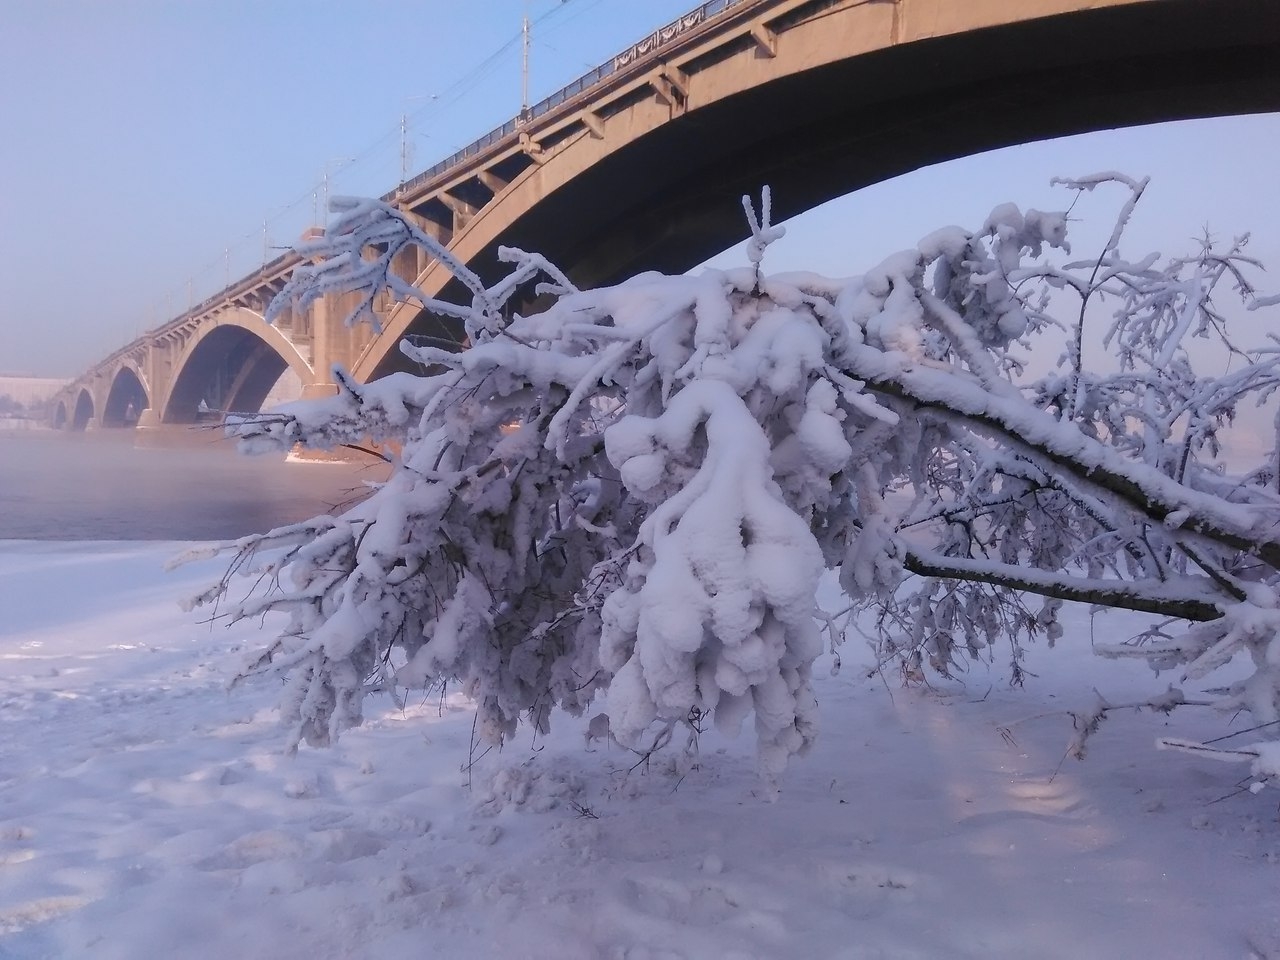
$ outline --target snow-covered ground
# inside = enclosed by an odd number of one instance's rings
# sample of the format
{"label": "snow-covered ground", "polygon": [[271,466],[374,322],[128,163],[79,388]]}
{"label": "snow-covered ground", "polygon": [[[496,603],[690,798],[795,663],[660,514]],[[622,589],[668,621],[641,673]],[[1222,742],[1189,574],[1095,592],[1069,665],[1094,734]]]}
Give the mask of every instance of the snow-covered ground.
{"label": "snow-covered ground", "polygon": [[[776,804],[755,797],[754,744],[703,734],[692,757],[677,750],[646,765],[617,747],[585,742],[583,724],[563,717],[549,740],[525,735],[502,750],[472,759],[470,707],[453,694],[408,705],[370,704],[370,721],[330,750],[284,755],[272,707],[276,683],[263,678],[226,693],[227,671],[272,628],[202,626],[175,602],[214,576],[216,563],[161,572],[177,544],[55,544],[0,541],[0,958],[211,958],[628,958],[1280,958],[1280,827],[1274,790],[1222,799],[1246,770],[1151,749],[1157,735],[1208,737],[1223,732],[1222,719],[1192,708],[1173,716],[1127,714],[1106,721],[1084,762],[1062,759],[1072,723],[1061,711],[1090,703],[1094,686],[1112,700],[1149,696],[1163,687],[1141,668],[1090,658],[1090,625],[1078,613],[1056,651],[1036,650],[1028,689],[1010,691],[998,670],[974,672],[965,686],[921,691],[866,675],[864,652],[847,648],[843,672],[819,681],[823,732],[815,752],[793,764]],[[1099,639],[1123,628],[1102,619],[1093,626]]]}

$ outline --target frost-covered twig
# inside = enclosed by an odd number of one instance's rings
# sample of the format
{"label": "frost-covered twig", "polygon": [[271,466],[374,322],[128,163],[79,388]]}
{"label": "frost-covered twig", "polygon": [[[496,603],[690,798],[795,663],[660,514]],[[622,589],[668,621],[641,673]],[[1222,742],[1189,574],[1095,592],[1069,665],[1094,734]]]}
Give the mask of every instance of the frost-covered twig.
{"label": "frost-covered twig", "polygon": [[772,224],[771,191],[767,185],[762,188],[759,217],[750,198],[747,194],[742,197],[742,204],[751,233],[747,248],[747,259],[753,265],[755,281],[752,292],[759,292],[762,277],[761,266],[765,252],[768,246],[785,235],[785,227]]}

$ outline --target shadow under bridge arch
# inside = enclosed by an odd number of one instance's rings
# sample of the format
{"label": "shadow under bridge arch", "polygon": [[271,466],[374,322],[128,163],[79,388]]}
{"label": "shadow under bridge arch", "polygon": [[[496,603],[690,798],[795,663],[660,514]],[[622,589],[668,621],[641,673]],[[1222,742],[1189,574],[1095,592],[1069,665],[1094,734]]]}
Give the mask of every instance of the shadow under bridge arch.
{"label": "shadow under bridge arch", "polygon": [[260,316],[247,310],[237,310],[218,315],[188,343],[176,366],[176,375],[164,406],[163,423],[194,424],[206,413],[259,411],[274,386],[287,369],[291,369],[304,387],[316,382],[315,372],[295,344],[276,328],[265,323]]}
{"label": "shadow under bridge arch", "polygon": [[91,392],[86,388],[81,388],[77,396],[71,425],[73,430],[82,431],[94,425],[95,415],[95,405]]}
{"label": "shadow under bridge arch", "polygon": [[132,362],[126,362],[120,366],[113,378],[102,413],[102,426],[107,427],[129,427],[136,426],[142,412],[150,406],[149,392],[145,385],[141,371]]}

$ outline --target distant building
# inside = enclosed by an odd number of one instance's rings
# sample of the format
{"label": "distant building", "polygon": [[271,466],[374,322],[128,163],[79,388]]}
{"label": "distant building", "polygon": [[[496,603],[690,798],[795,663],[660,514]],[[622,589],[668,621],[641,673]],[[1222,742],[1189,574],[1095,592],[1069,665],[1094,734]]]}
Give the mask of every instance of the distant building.
{"label": "distant building", "polygon": [[[43,409],[58,391],[67,385],[70,381],[65,379],[6,376],[0,376],[0,398],[8,398],[8,402],[2,405],[11,416],[18,412],[26,411],[37,416],[43,414]],[[0,410],[0,416],[6,415],[4,410]]]}

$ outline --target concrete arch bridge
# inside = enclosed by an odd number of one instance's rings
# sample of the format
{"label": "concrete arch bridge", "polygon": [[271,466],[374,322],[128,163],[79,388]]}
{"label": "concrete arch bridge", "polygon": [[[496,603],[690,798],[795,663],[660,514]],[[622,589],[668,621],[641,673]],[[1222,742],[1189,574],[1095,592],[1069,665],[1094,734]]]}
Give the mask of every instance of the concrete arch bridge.
{"label": "concrete arch bridge", "polygon": [[[498,276],[497,245],[514,245],[546,254],[581,285],[608,283],[645,269],[681,272],[734,243],[742,233],[739,197],[771,183],[777,220],[854,190],[929,164],[1002,146],[1119,126],[1207,116],[1280,111],[1280,12],[1271,0],[712,0],[638,42],[546,100],[385,196],[485,278]],[[310,396],[333,391],[330,368],[340,362],[364,383],[401,366],[397,342],[407,334],[453,335],[451,329],[413,304],[379,303],[383,334],[342,325],[350,303],[332,296],[270,328],[260,316],[299,259],[292,254],[279,258],[95,365],[61,394],[55,416],[71,427],[192,422],[205,409],[256,410],[277,375],[292,368]],[[431,296],[453,296],[451,278],[440,264],[413,252],[394,267]]]}

